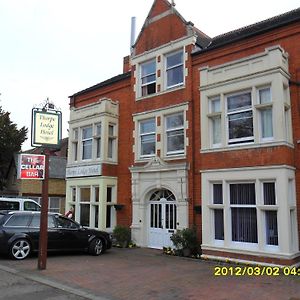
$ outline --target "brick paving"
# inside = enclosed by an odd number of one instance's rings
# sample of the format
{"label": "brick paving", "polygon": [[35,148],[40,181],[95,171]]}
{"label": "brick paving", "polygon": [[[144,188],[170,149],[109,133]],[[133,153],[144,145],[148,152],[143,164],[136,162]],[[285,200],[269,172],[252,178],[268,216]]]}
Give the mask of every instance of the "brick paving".
{"label": "brick paving", "polygon": [[123,249],[113,248],[102,256],[96,257],[84,254],[58,255],[49,255],[47,261],[47,269],[42,271],[37,270],[37,256],[32,257],[23,261],[15,261],[0,256],[0,266],[16,270],[21,274],[25,274],[37,278],[41,278],[59,286],[68,286],[72,292],[82,291],[81,296],[85,293],[87,298],[94,299],[106,299],[115,300],[128,299],[132,300],[149,299],[188,299],[192,300],[205,299],[214,299],[227,300],[241,299],[245,300],[250,299],[300,300],[300,276],[214,276],[214,267],[221,264],[214,262],[163,255],[162,251],[142,248],[130,249]]}

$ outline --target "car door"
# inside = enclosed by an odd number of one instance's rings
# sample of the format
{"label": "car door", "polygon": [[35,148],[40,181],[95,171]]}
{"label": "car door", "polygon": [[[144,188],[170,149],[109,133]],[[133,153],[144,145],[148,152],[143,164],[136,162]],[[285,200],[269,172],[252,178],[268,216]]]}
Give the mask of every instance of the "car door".
{"label": "car door", "polygon": [[60,235],[60,246],[62,250],[80,250],[86,248],[88,244],[88,240],[89,236],[84,228],[83,228],[77,223],[70,219],[60,216],[56,216],[57,229]]}
{"label": "car door", "polygon": [[[55,225],[55,222],[53,218],[53,215],[48,215],[47,244],[47,249],[50,250],[54,250],[59,248],[60,236],[58,231]],[[38,246],[40,234],[40,214],[35,214],[32,219],[29,225],[30,235],[32,240],[35,245],[35,249],[38,249]]]}

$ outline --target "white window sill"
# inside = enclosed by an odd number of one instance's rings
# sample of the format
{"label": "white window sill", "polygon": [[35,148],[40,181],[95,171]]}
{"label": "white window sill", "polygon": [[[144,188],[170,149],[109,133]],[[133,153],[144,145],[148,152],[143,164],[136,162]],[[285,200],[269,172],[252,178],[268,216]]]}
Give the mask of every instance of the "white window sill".
{"label": "white window sill", "polygon": [[294,148],[294,145],[291,143],[284,141],[281,141],[277,142],[273,142],[257,143],[233,145],[229,145],[225,147],[213,148],[204,148],[200,150],[200,153],[220,152],[227,151],[234,151],[238,150],[249,149],[254,148],[252,149],[259,148],[267,147],[282,146],[286,146],[292,148]]}
{"label": "white window sill", "polygon": [[138,101],[145,100],[151,98],[168,93],[182,89],[186,88],[185,87],[184,83],[183,85],[172,87],[168,88],[168,89],[145,96],[137,96],[135,100]]}

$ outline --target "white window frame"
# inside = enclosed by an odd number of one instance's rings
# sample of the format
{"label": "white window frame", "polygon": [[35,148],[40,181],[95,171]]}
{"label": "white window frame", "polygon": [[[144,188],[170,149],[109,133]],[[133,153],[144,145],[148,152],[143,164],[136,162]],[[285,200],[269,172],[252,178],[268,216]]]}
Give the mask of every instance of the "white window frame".
{"label": "white window frame", "polygon": [[[88,126],[86,126],[81,128],[81,160],[83,161],[92,160],[93,158],[93,126],[92,124]],[[87,158],[84,158],[84,143],[89,142],[87,141],[91,141],[91,157]],[[91,128],[91,136],[88,138],[84,138],[83,135],[83,130],[90,128]]]}
{"label": "white window frame", "polygon": [[[182,86],[184,83],[184,53],[183,49],[180,49],[180,50],[170,53],[166,54],[165,57],[165,85],[166,89],[175,88],[173,87]],[[172,70],[179,67],[182,66],[182,71],[181,69],[182,75],[182,82],[176,83],[177,84],[168,85],[168,71]],[[180,53],[182,54],[182,62],[171,66],[169,68],[167,62],[169,57],[173,56]]]}
{"label": "white window frame", "polygon": [[71,160],[76,162],[77,160],[78,162],[79,153],[78,149],[79,133],[79,129],[77,128],[73,128],[72,133],[72,143],[71,141],[72,149],[72,158]]}
{"label": "white window frame", "polygon": [[[101,159],[102,155],[101,147],[103,146],[101,145],[102,141],[101,137],[102,131],[102,124],[101,122],[99,123],[94,124],[94,137],[93,135],[95,146],[95,158],[97,159]],[[100,128],[100,133],[98,132],[98,128]],[[99,155],[98,157],[98,153],[99,151]]]}
{"label": "white window frame", "polygon": [[[254,137],[254,116],[253,103],[253,99],[251,90],[247,89],[247,90],[237,92],[228,94],[227,93],[225,97],[226,99],[226,124],[227,138],[227,142],[228,146],[233,146],[243,144],[249,144],[254,143],[255,138]],[[252,136],[237,138],[230,138],[229,125],[229,117],[236,114],[242,113],[246,113],[251,111],[252,115],[252,126],[253,130],[252,132]],[[251,101],[251,105],[250,106],[246,106],[229,111],[228,108],[228,98],[240,95],[244,95],[242,94],[250,94]]]}
{"label": "white window frame", "polygon": [[[256,110],[259,115],[258,120],[259,118],[259,137],[261,142],[266,142],[275,140],[274,139],[274,135],[273,108],[272,93],[272,89],[270,85],[265,86],[256,88],[256,95],[257,103],[255,106]],[[271,124],[272,136],[266,137],[263,136],[263,113],[267,110],[271,110]],[[270,101],[266,102],[262,102],[261,99],[260,95],[260,91],[265,90],[269,89],[270,95]]]}
{"label": "white window frame", "polygon": [[[109,124],[108,122],[108,126],[107,128],[108,132],[107,145],[107,159],[111,160],[115,160],[116,154],[116,138],[117,140],[116,131],[116,124],[110,122]],[[112,133],[110,132],[110,128],[112,128]],[[110,149],[110,144],[111,146],[111,150]],[[111,152],[111,156],[110,153],[110,151]]]}
{"label": "white window frame", "polygon": [[[210,130],[209,128],[211,142],[211,146],[214,148],[216,148],[221,147],[222,141],[222,116],[221,97],[219,96],[215,96],[217,97],[213,97],[209,98],[209,113],[207,116],[209,119],[209,124]],[[220,121],[219,127],[220,137],[220,141],[215,143],[214,140],[214,126],[215,122],[218,118]],[[219,103],[219,109],[216,110],[212,104],[218,101]]]}
{"label": "white window frame", "polygon": [[[165,122],[165,141],[166,155],[168,156],[177,155],[181,155],[185,153],[185,125],[184,127],[185,121],[185,115],[183,110],[182,112],[178,112],[167,115],[164,116]],[[181,130],[182,131],[183,139],[183,149],[179,150],[169,151],[168,148],[168,133],[170,133]],[[182,115],[183,123],[181,126],[173,127],[172,128],[168,128],[167,123],[167,119],[171,117],[177,116],[181,115]]]}
{"label": "white window frame", "polygon": [[[156,87],[156,68],[157,70],[156,62],[156,58],[153,58],[153,59],[146,61],[140,64],[140,96],[143,97],[144,97],[155,94],[157,92]],[[154,72],[150,73],[148,73],[145,75],[142,74],[143,70],[143,66],[144,66],[151,63],[153,63],[155,68]],[[143,88],[146,87],[146,91],[149,85],[153,85],[154,83],[154,91],[153,93],[149,93],[143,94]],[[144,83],[143,84],[143,79],[153,76],[154,74],[154,80]]]}
{"label": "white window frame", "polygon": [[[150,118],[149,118],[141,120],[138,122],[139,130],[139,150],[140,158],[150,158],[156,155],[156,118],[154,117]],[[142,137],[146,136],[150,136],[154,135],[154,140],[155,148],[154,153],[150,154],[143,154],[142,151]],[[151,131],[144,133],[141,132],[141,127],[142,123],[149,121],[149,120],[153,120],[154,122],[155,131]]]}

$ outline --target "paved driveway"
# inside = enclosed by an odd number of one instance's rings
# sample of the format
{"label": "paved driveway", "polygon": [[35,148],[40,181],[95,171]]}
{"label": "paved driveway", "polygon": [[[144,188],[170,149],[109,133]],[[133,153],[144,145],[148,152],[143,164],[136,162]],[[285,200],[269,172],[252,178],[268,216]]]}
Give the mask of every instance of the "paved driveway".
{"label": "paved driveway", "polygon": [[132,300],[151,299],[191,299],[195,300],[204,299],[244,299],[260,299],[300,300],[300,276],[283,276],[251,276],[247,275],[235,276],[214,276],[215,267],[220,266],[228,268],[233,265],[217,264],[219,263],[163,255],[162,251],[142,248],[130,249],[123,249],[113,248],[102,256],[96,257],[83,254],[59,255],[48,255],[47,269],[42,271],[37,270],[37,256],[21,261],[15,261],[0,256],[0,268],[11,270],[35,280],[42,280],[46,283],[90,299],[128,299]]}

